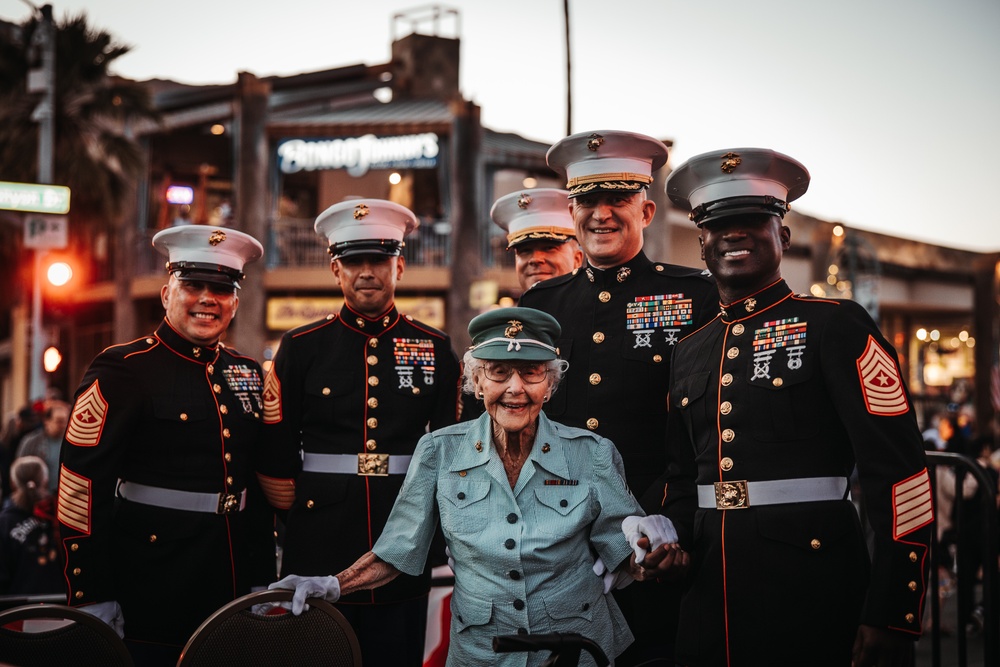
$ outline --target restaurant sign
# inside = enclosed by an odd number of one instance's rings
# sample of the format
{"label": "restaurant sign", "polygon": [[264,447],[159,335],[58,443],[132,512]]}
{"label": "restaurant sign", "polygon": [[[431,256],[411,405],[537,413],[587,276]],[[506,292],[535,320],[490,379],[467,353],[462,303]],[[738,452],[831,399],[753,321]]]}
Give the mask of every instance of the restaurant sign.
{"label": "restaurant sign", "polygon": [[277,151],[279,168],[282,173],[289,174],[305,171],[345,169],[352,176],[362,176],[370,169],[423,169],[436,167],[439,153],[438,137],[434,132],[408,135],[381,137],[371,134],[358,137],[323,139],[288,139],[278,144]]}

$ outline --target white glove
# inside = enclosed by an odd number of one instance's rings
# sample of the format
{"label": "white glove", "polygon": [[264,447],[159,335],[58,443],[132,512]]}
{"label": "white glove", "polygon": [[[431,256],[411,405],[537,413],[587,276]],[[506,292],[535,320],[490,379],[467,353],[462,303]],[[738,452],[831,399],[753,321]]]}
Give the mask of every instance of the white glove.
{"label": "white glove", "polygon": [[108,601],[80,607],[78,609],[94,616],[103,621],[108,625],[122,638],[124,637],[124,623],[123,614],[120,606],[117,601]]}
{"label": "white glove", "polygon": [[641,564],[645,557],[647,550],[637,545],[638,540],[644,536],[648,537],[650,542],[650,550],[654,550],[664,544],[675,543],[679,540],[677,533],[670,519],[662,515],[655,514],[643,517],[635,516],[626,517],[622,523],[622,530],[628,542],[633,549],[636,559],[636,563]]}
{"label": "white glove", "polygon": [[445,548],[445,552],[447,559],[447,563],[454,574],[455,568],[455,561],[449,547],[447,545]]}
{"label": "white glove", "polygon": [[293,615],[298,615],[308,608],[306,604],[306,598],[320,598],[330,602],[336,602],[340,596],[340,582],[335,576],[314,576],[306,577],[295,575],[290,575],[269,585],[269,589],[281,588],[294,590],[291,609]]}
{"label": "white glove", "polygon": [[598,556],[592,568],[595,574],[603,579],[603,590],[604,594],[608,594],[611,590],[624,588],[634,581],[633,577],[629,573],[627,568],[620,568],[618,572],[613,572],[608,570],[602,559]]}

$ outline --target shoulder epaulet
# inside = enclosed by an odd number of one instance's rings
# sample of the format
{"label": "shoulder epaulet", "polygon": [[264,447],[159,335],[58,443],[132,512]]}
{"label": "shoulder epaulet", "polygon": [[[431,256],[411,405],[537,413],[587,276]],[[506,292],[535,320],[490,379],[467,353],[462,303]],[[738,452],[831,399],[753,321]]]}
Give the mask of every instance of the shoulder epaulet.
{"label": "shoulder epaulet", "polygon": [[324,319],[299,326],[288,331],[285,335],[291,337],[295,337],[313,332],[323,328],[337,321],[339,314],[329,314]]}
{"label": "shoulder epaulet", "polygon": [[699,269],[659,262],[653,262],[650,269],[655,273],[673,278],[688,278],[699,279],[707,282],[714,283],[714,278],[708,269]]}
{"label": "shoulder epaulet", "polygon": [[582,270],[581,268],[577,268],[569,273],[565,274],[541,281],[530,286],[526,292],[536,291],[560,286],[571,282]]}
{"label": "shoulder epaulet", "polygon": [[423,322],[415,319],[409,315],[403,315],[403,318],[410,324],[424,331],[429,334],[446,340],[449,337],[447,333]]}
{"label": "shoulder epaulet", "polygon": [[[815,303],[824,303],[834,305],[842,305],[846,303],[857,303],[847,299],[841,299],[825,297],[821,297],[805,293],[794,293],[792,296],[795,300],[804,301]],[[856,305],[860,307],[860,303]]]}
{"label": "shoulder epaulet", "polygon": [[153,348],[157,345],[157,340],[154,336],[149,335],[124,343],[110,345],[103,350],[101,354],[116,353],[125,356],[138,352],[143,352]]}

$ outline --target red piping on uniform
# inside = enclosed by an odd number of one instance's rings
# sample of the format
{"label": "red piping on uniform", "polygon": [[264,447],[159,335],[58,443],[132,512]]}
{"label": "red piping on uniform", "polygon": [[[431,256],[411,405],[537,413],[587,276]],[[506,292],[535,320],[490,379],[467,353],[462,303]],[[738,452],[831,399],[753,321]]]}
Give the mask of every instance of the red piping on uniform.
{"label": "red piping on uniform", "polygon": [[[730,645],[728,631],[728,593],[726,571],[725,525],[726,513],[722,510],[722,524],[720,529],[723,588],[723,602],[727,666],[729,662]],[[716,409],[717,457],[717,466],[719,481],[722,481],[722,470],[719,462],[722,456],[721,419],[721,412]],[[729,329],[726,325],[724,332],[722,350],[726,351]],[[719,364],[719,376],[721,380],[724,369],[724,355],[720,355]],[[720,405],[722,384],[717,385],[717,396],[716,405]]]}
{"label": "red piping on uniform", "polygon": [[[370,367],[367,363],[367,348],[362,348],[363,363],[365,370],[365,392],[363,414],[363,434],[361,446],[361,451],[366,453],[367,449],[366,443],[368,439],[368,399],[371,386],[368,382]],[[366,517],[369,546],[369,552],[374,544],[372,526],[371,491],[370,486],[370,478],[366,476],[364,479],[365,484],[366,504]],[[371,605],[375,603],[374,589],[370,589],[369,593]],[[389,327],[387,327],[382,331],[387,331]],[[378,333],[373,337],[377,339]]]}
{"label": "red piping on uniform", "polygon": [[[216,347],[214,359],[205,365],[205,377],[209,387],[209,391],[215,404],[219,423],[219,440],[221,448],[221,458],[223,465],[223,487],[226,491],[230,490],[225,480],[228,475],[228,466],[225,460],[225,446],[224,427],[218,397],[212,387],[212,381],[207,370],[208,365],[219,364],[220,353]],[[227,541],[229,549],[229,554],[231,578],[231,582],[234,598],[237,594],[236,571],[230,518],[227,513],[224,517],[227,531]]]}

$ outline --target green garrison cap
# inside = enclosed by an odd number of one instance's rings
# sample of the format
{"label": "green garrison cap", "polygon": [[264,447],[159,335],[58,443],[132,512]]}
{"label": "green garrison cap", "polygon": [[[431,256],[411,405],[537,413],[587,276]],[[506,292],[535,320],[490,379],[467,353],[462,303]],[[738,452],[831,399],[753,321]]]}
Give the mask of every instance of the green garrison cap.
{"label": "green garrison cap", "polygon": [[472,339],[472,357],[485,360],[528,361],[544,361],[559,358],[555,342],[562,330],[556,319],[547,313],[527,307],[510,307],[491,310],[477,316],[470,321],[468,331]]}
{"label": "green garrison cap", "polygon": [[808,171],[802,164],[790,157],[769,149],[753,148],[719,149],[692,157],[671,173],[666,182],[666,193],[672,202],[681,209],[690,211],[689,218],[700,227],[707,222],[720,217],[751,213],[768,213],[782,217],[790,208],[789,203],[806,193],[810,179]]}

